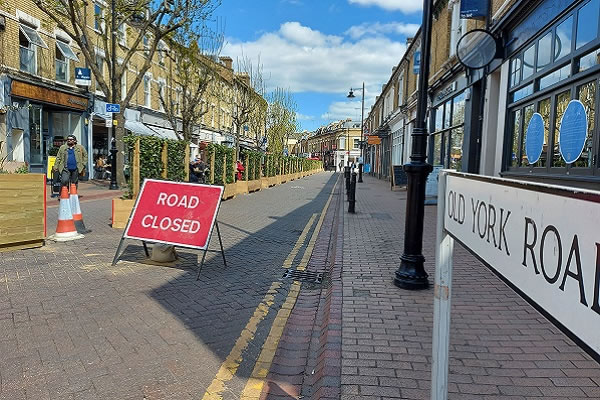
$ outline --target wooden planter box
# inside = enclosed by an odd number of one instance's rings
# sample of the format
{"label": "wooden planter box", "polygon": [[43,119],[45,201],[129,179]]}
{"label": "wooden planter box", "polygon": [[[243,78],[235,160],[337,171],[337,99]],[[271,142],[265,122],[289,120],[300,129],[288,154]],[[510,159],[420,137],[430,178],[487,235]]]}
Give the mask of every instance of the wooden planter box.
{"label": "wooden planter box", "polygon": [[248,192],[254,192],[260,190],[262,187],[262,179],[258,179],[260,180],[251,180],[247,182],[248,184]]}
{"label": "wooden planter box", "polygon": [[269,187],[275,186],[276,185],[280,183],[278,180],[278,176],[268,177],[269,181]]}
{"label": "wooden planter box", "polygon": [[133,209],[134,203],[135,205],[135,200],[131,199],[122,199],[116,198],[112,200],[112,228],[123,229],[126,227],[129,217]]}
{"label": "wooden planter box", "polygon": [[0,174],[0,251],[30,248],[43,246],[46,235],[46,174]]}
{"label": "wooden planter box", "polygon": [[261,185],[261,189],[266,189],[270,187],[270,178],[268,177],[263,177],[260,179]]}

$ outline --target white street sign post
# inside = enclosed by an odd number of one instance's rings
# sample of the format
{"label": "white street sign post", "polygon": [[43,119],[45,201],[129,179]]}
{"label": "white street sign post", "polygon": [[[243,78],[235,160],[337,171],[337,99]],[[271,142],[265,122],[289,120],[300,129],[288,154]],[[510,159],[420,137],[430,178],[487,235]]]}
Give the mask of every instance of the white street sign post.
{"label": "white street sign post", "polygon": [[561,329],[568,332],[587,351],[600,356],[600,249],[600,192],[550,185],[539,184],[446,171],[441,171],[439,182],[439,190],[434,310],[432,384],[431,399],[447,399],[448,365],[452,259],[453,240],[457,240],[498,274],[523,297],[537,308]]}

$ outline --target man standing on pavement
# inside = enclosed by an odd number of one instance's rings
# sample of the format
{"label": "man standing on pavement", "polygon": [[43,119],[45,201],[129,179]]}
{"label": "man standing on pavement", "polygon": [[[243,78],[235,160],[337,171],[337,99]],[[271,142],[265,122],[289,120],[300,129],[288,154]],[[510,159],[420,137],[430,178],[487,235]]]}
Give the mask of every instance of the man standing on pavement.
{"label": "man standing on pavement", "polygon": [[84,147],[78,144],[75,136],[70,134],[67,138],[67,143],[61,146],[58,151],[54,168],[60,173],[61,186],[69,186],[70,183],[77,184],[79,175],[83,175],[87,164],[87,153]]}

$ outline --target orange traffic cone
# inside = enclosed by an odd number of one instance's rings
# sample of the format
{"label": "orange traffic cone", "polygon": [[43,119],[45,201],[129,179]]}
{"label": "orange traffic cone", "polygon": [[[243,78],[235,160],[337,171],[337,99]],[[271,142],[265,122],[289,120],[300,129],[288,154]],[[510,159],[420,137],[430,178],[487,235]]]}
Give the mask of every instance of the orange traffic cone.
{"label": "orange traffic cone", "polygon": [[77,188],[75,184],[70,184],[70,205],[72,213],[74,224],[78,233],[83,234],[91,232],[91,230],[87,229],[84,224],[78,196],[77,192]]}
{"label": "orange traffic cone", "polygon": [[61,187],[58,222],[56,232],[50,239],[57,241],[68,241],[83,238],[84,236],[78,233],[75,226],[71,210],[71,206],[67,186]]}

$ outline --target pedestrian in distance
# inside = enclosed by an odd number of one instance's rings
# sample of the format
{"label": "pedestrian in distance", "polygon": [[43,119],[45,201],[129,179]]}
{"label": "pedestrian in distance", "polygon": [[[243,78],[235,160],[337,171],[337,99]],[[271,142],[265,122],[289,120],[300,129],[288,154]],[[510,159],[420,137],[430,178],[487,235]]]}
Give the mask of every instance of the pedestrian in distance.
{"label": "pedestrian in distance", "polygon": [[84,175],[88,160],[88,156],[85,148],[77,143],[77,138],[73,135],[69,135],[67,138],[67,143],[62,145],[59,149],[56,157],[56,161],[53,169],[57,171],[61,174],[61,186],[69,186],[70,183],[77,185],[78,181],[80,175]]}
{"label": "pedestrian in distance", "polygon": [[245,169],[241,161],[238,159],[236,163],[236,179],[237,181],[242,180],[243,176],[242,174]]}

